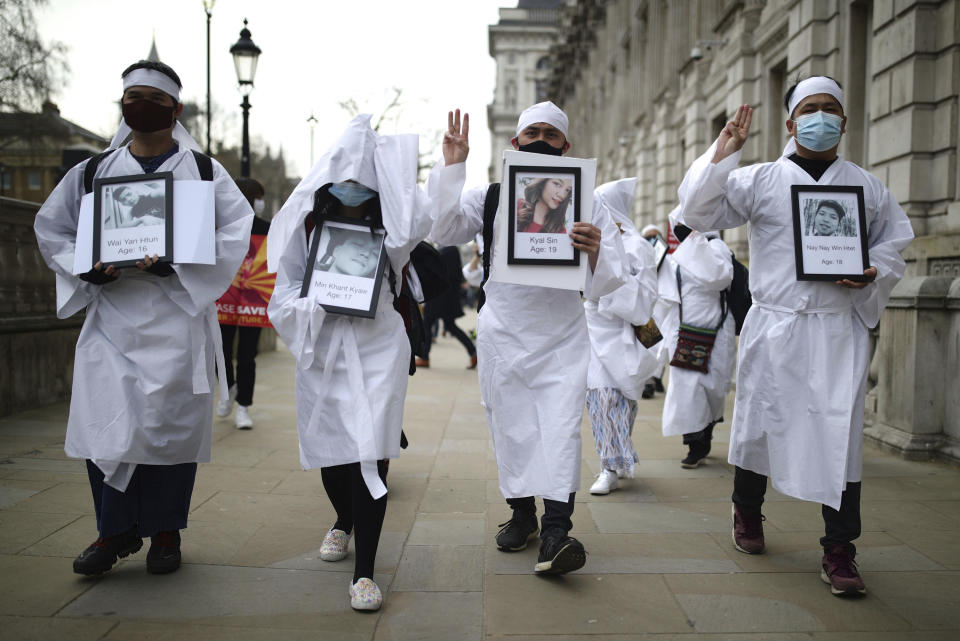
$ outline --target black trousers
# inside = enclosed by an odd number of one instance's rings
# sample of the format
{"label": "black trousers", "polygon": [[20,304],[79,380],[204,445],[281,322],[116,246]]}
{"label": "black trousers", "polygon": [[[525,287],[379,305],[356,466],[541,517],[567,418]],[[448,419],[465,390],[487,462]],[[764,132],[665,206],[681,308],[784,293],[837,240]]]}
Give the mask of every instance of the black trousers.
{"label": "black trousers", "polygon": [[[356,559],[355,564],[354,583],[360,578],[365,577],[373,579],[375,559],[387,504],[387,494],[379,499],[374,499],[367,488],[361,473],[360,462],[342,465],[320,468],[324,488],[337,514],[337,520],[333,527],[348,533],[354,531]],[[378,474],[385,483],[387,472],[387,461],[378,461]]]}
{"label": "black trousers", "polygon": [[[444,331],[448,332],[456,338],[463,346],[466,350],[469,356],[472,357],[476,355],[476,349],[474,343],[466,333],[456,325],[454,316],[449,316],[437,317],[432,314],[430,306],[427,306],[424,320],[426,327],[432,327],[438,319],[443,321]],[[432,341],[429,341],[426,347],[426,359],[429,360],[429,353]]]}
{"label": "black trousers", "polygon": [[197,467],[196,462],[173,465],[137,465],[126,490],[122,492],[105,484],[103,472],[90,460],[85,460],[95,508],[98,531],[103,538],[125,533],[135,526],[142,537],[153,536],[160,532],[187,528],[187,520]]}
{"label": "black trousers", "polygon": [[[860,499],[861,495],[861,482],[848,482],[842,494],[840,510],[836,510],[826,505],[822,505],[821,509],[825,527],[825,535],[819,541],[824,548],[839,544],[846,546],[855,552],[855,547],[852,542],[861,535]],[[734,491],[731,499],[747,514],[759,514],[762,506],[768,477],[736,466],[734,480]]]}
{"label": "black trousers", "polygon": [[[220,325],[223,345],[227,385],[231,388],[236,382],[237,388],[237,395],[236,399],[239,405],[246,406],[252,405],[256,371],[255,358],[258,352],[258,344],[261,331],[261,327],[251,327],[227,325]],[[238,334],[236,376],[234,375],[233,354],[233,337]]]}
{"label": "black trousers", "polygon": [[[571,493],[567,502],[557,501],[544,498],[544,513],[541,519],[541,537],[551,531],[555,532],[560,531],[565,537],[573,527],[571,518],[574,510],[575,493]],[[518,498],[506,499],[511,508],[518,509],[530,513],[535,513],[536,507],[534,496]]]}
{"label": "black trousers", "polygon": [[722,418],[717,421],[709,423],[706,427],[699,431],[690,433],[683,434],[682,439],[683,444],[688,445],[697,442],[703,442],[708,443],[712,442],[713,429],[716,423],[722,421]]}

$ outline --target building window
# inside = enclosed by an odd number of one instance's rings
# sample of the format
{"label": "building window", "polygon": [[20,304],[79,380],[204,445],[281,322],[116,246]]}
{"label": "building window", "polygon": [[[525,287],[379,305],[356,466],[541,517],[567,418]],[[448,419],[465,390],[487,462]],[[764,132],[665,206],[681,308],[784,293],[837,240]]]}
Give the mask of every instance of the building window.
{"label": "building window", "polygon": [[43,186],[42,176],[42,172],[38,171],[29,171],[28,174],[28,189],[38,191],[42,190]]}
{"label": "building window", "polygon": [[12,189],[12,170],[7,167],[0,175],[0,187],[3,191],[7,191]]}
{"label": "building window", "polygon": [[535,102],[539,103],[547,100],[548,84],[548,79],[536,79],[535,82],[535,93],[536,95]]}
{"label": "building window", "polygon": [[536,69],[541,70],[546,70],[550,68],[550,62],[549,57],[545,56],[538,60],[536,65]]}

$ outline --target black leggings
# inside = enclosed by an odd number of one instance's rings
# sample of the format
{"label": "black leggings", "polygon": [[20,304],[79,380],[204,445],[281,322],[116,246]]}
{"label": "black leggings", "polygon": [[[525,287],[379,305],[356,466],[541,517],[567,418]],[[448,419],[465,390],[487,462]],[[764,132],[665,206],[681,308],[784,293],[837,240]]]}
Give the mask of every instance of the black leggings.
{"label": "black leggings", "polygon": [[[337,520],[333,527],[348,533],[355,529],[355,549],[356,553],[354,583],[360,578],[365,577],[373,579],[375,559],[386,509],[387,495],[374,500],[361,475],[360,462],[342,465],[321,468],[322,481],[326,492],[337,514]],[[387,461],[378,461],[378,474],[385,483],[387,472]]]}

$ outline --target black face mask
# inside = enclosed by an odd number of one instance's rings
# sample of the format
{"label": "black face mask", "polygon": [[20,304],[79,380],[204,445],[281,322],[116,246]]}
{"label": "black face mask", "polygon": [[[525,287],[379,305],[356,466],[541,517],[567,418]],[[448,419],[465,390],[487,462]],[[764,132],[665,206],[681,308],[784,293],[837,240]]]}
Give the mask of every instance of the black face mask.
{"label": "black face mask", "polygon": [[158,104],[149,100],[142,99],[129,102],[122,103],[122,113],[125,121],[132,130],[144,133],[149,133],[169,128],[173,125],[175,106],[166,106]]}
{"label": "black face mask", "polygon": [[563,149],[554,147],[545,141],[541,140],[539,140],[523,145],[519,145],[518,149],[524,152],[544,154],[548,155],[561,156],[563,152]]}

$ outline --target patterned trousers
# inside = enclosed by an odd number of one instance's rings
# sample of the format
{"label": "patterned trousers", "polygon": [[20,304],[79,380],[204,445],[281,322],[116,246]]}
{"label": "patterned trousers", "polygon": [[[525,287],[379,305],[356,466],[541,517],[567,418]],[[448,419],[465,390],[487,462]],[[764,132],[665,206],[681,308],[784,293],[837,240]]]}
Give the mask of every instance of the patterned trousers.
{"label": "patterned trousers", "polygon": [[626,398],[619,390],[612,388],[601,388],[587,390],[586,401],[595,443],[603,468],[617,472],[632,479],[634,466],[639,460],[631,438],[634,422],[636,418],[638,406],[636,401]]}

